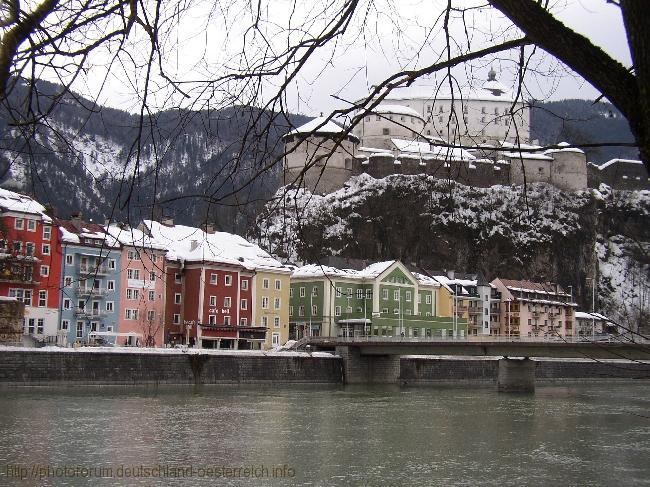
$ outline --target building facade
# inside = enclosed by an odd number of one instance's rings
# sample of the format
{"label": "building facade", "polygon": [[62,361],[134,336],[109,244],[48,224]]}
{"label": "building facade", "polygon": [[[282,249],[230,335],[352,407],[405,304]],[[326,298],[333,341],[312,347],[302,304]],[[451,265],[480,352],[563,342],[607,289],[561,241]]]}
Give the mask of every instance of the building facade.
{"label": "building facade", "polygon": [[318,265],[308,265],[297,269],[292,273],[290,307],[290,338],[301,338],[305,336],[399,336],[418,338],[465,336],[467,332],[467,322],[464,318],[454,319],[452,314],[444,315],[440,313],[450,309],[450,293],[433,279],[412,273],[397,260],[373,264],[360,271],[344,270]]}
{"label": "building facade", "polygon": [[61,240],[63,260],[62,267],[61,296],[61,312],[57,344],[67,346],[77,343],[85,344],[89,342],[89,333],[94,332],[119,332],[119,318],[122,283],[121,274],[121,251],[119,243],[100,225],[82,221],[80,216],[71,220],[57,220]]}
{"label": "building facade", "polygon": [[575,311],[578,305],[573,300],[571,294],[566,292],[562,287],[554,283],[539,283],[528,281],[513,280],[497,278],[490,283],[501,293],[501,315],[500,334],[512,337],[557,337],[572,336],[576,334],[575,317]]}
{"label": "building facade", "polygon": [[52,343],[56,342],[59,323],[59,288],[61,280],[61,247],[57,228],[51,217],[47,215],[45,208],[30,197],[0,188],[0,257],[0,296],[15,298],[25,304],[24,328],[23,332],[38,341]]}

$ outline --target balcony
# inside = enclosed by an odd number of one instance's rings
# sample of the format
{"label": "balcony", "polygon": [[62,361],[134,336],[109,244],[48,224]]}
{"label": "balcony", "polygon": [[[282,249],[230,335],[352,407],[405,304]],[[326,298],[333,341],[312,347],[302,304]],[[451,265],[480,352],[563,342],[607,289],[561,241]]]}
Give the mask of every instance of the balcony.
{"label": "balcony", "polygon": [[108,293],[108,289],[104,289],[88,287],[78,286],[75,290],[76,294],[80,296],[89,296],[102,297]]}
{"label": "balcony", "polygon": [[93,318],[100,318],[106,315],[105,310],[97,309],[75,308],[75,314],[82,317]]}
{"label": "balcony", "polygon": [[105,265],[91,265],[83,263],[79,265],[79,270],[80,274],[85,275],[105,275],[110,272],[109,268]]}
{"label": "balcony", "polygon": [[30,258],[26,259],[21,256],[15,256],[2,254],[3,257],[0,261],[0,281],[3,282],[27,284],[34,284],[36,283],[33,278],[33,266],[34,260]]}
{"label": "balcony", "polygon": [[469,314],[472,315],[481,315],[482,313],[482,308],[469,308]]}

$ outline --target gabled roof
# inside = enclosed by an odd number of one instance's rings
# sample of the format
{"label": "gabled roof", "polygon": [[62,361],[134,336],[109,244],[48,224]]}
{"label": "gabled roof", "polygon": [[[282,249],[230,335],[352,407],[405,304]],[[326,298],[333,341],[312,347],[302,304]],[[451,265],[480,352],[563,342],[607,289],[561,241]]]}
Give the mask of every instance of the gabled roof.
{"label": "gabled roof", "polygon": [[75,244],[81,244],[84,238],[103,240],[106,246],[111,247],[119,247],[119,242],[115,237],[106,231],[106,228],[98,224],[90,222],[79,222],[79,229],[72,220],[54,219],[55,223],[59,226],[59,231],[63,242]]}

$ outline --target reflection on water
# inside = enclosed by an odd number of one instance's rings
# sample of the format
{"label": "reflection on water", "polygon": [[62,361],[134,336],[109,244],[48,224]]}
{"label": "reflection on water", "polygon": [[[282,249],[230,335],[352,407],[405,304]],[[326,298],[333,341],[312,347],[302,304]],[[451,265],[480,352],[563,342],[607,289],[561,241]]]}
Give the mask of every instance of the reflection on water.
{"label": "reflection on water", "polygon": [[[0,485],[40,486],[89,485],[97,486],[138,485],[300,485],[319,486],[342,485],[559,485],[650,485],[650,383],[602,383],[597,384],[539,387],[534,395],[497,394],[492,388],[307,387],[286,386],[271,387],[133,388],[62,388],[4,389],[0,394]],[[136,467],[137,478],[118,478],[118,469]],[[186,465],[195,469],[181,471],[188,477],[163,477]],[[221,466],[250,468],[230,471],[220,470]],[[78,470],[65,476],[64,466]],[[104,478],[79,478],[90,473]],[[169,470],[146,470],[159,465]]]}

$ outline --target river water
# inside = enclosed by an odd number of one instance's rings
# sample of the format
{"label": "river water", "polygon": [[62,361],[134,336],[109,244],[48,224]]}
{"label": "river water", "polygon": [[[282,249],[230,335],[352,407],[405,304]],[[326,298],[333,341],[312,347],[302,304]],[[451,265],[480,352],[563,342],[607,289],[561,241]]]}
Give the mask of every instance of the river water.
{"label": "river water", "polygon": [[0,390],[0,485],[39,486],[91,485],[95,486],[154,485],[204,486],[243,485],[359,486],[592,485],[650,485],[650,383],[599,383],[539,387],[534,395],[499,394],[490,387],[434,387],[410,388],[388,387],[225,386],[145,388],[37,388]]}

